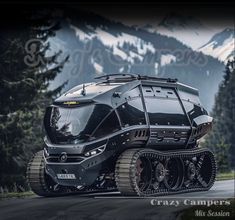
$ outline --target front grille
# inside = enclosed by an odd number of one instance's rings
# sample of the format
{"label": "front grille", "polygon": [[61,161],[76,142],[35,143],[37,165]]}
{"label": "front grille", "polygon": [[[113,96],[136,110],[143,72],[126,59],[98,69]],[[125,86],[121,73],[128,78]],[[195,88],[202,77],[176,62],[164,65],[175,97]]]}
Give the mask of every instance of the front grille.
{"label": "front grille", "polygon": [[59,163],[64,162],[62,163],[67,163],[82,162],[85,158],[83,156],[79,155],[69,155],[68,153],[67,158],[67,160],[65,161],[61,161],[60,158],[61,155],[59,154],[52,154],[46,157],[47,162]]}

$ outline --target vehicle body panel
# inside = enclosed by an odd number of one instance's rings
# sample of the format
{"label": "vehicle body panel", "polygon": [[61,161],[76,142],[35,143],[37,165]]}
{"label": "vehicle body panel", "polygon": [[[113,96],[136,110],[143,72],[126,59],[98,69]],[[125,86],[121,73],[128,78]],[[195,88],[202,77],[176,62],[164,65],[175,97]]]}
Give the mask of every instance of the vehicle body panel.
{"label": "vehicle body panel", "polygon": [[[207,133],[211,127],[212,119],[202,106],[199,99],[197,90],[183,84],[168,80],[154,80],[132,79],[130,80],[109,80],[81,85],[74,88],[55,100],[50,109],[71,109],[81,108],[84,106],[99,105],[108,106],[109,110],[106,115],[102,109],[101,111],[103,115],[101,120],[97,120],[97,124],[93,123],[93,131],[89,133],[89,137],[83,141],[76,143],[76,134],[74,140],[66,144],[66,138],[73,128],[77,129],[80,125],[78,121],[74,126],[72,120],[67,123],[67,132],[62,133],[65,137],[63,143],[59,141],[54,140],[48,129],[51,125],[51,114],[45,117],[46,132],[44,154],[46,166],[46,171],[59,185],[72,186],[89,185],[94,184],[97,178],[103,173],[112,173],[114,169],[116,160],[121,153],[127,149],[136,147],[149,148],[160,150],[183,149],[197,147],[197,140]],[[59,179],[57,174],[75,174],[76,179]],[[54,130],[59,130],[58,125],[54,125]],[[61,114],[57,117],[57,122],[62,118]],[[93,112],[94,116],[101,114],[98,112]],[[64,162],[62,156],[67,157]],[[67,115],[71,115],[72,109]]]}

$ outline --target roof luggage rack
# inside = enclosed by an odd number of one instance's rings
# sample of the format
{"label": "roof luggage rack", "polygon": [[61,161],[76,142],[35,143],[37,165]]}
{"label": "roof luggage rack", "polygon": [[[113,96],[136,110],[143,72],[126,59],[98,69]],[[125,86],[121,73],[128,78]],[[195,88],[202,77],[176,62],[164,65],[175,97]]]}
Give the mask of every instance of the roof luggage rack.
{"label": "roof luggage rack", "polygon": [[175,83],[179,80],[175,79],[169,78],[161,78],[149,76],[143,75],[145,76],[134,74],[108,74],[106,75],[101,76],[94,78],[97,79],[103,79],[107,81],[105,82],[127,82],[135,80],[147,80],[162,81],[171,83]]}

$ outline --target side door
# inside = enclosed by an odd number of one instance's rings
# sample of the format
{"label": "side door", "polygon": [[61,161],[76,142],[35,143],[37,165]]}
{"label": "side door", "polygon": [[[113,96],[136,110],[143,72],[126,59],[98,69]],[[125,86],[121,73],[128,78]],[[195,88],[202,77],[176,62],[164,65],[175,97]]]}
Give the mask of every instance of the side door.
{"label": "side door", "polygon": [[148,115],[150,127],[150,136],[149,140],[148,145],[154,146],[158,149],[174,149],[178,147],[186,146],[190,134],[191,128],[189,120],[186,114],[174,88],[163,87],[153,86],[143,86],[143,94],[146,108]]}
{"label": "side door", "polygon": [[118,98],[119,99],[121,103],[116,109],[117,114],[120,120],[121,125],[123,133],[120,138],[123,138],[122,144],[125,145],[132,145],[138,147],[146,144],[149,136],[148,127],[146,120],[146,116],[145,111],[143,104],[140,88],[139,85],[123,94],[120,99]]}

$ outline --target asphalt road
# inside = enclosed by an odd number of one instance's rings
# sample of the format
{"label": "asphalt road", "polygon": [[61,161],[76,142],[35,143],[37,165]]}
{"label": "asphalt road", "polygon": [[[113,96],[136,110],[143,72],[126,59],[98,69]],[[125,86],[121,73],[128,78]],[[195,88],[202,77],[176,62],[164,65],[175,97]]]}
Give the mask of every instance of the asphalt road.
{"label": "asphalt road", "polygon": [[142,219],[140,220],[149,219],[175,219],[179,212],[184,209],[190,207],[190,202],[201,201],[209,201],[209,202],[218,200],[223,201],[227,200],[229,198],[234,198],[234,180],[229,180],[225,181],[217,181],[209,191],[205,192],[201,192],[187,193],[175,195],[160,197],[145,198],[139,197],[124,197],[117,193],[104,193],[84,195],[77,195],[62,197],[50,198],[46,198],[35,196],[24,198],[8,199],[0,200],[0,220],[7,220],[14,219],[21,220],[21,219],[28,220],[40,219],[47,220],[61,220],[65,219],[67,220],[82,219],[86,220],[101,219],[107,220],[118,219],[116,220],[123,219],[133,220]]}

